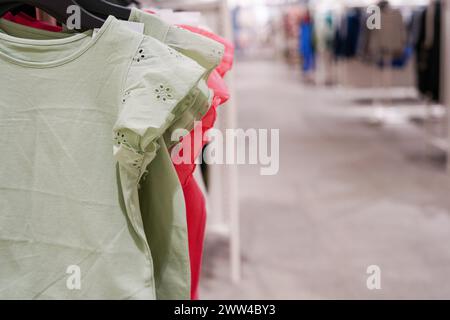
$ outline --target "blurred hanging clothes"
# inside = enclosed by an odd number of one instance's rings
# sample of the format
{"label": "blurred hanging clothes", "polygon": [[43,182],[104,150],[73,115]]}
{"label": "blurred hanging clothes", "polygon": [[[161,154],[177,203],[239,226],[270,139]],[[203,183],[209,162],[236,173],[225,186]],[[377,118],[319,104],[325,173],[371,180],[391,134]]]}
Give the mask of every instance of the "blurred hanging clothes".
{"label": "blurred hanging clothes", "polygon": [[325,14],[317,14],[314,18],[314,44],[316,54],[325,53],[332,53],[333,49],[334,41],[334,35],[335,31],[333,14],[330,11]]}
{"label": "blurred hanging clothes", "polygon": [[307,73],[315,69],[315,56],[314,41],[314,37],[313,24],[311,19],[308,13],[302,20],[299,27],[299,52],[302,59],[302,70]]}
{"label": "blurred hanging clothes", "polygon": [[419,8],[414,10],[411,17],[410,22],[408,39],[408,43],[412,45],[414,49],[415,48],[416,48],[419,42],[421,33],[422,25],[422,16],[424,12],[426,9],[426,7],[421,7]]}
{"label": "blurred hanging clothes", "polygon": [[408,19],[407,28],[407,40],[404,52],[402,56],[397,57],[393,59],[392,64],[393,68],[404,68],[409,62],[413,58],[417,44],[419,39],[421,24],[421,16],[425,8],[420,8],[413,11]]}
{"label": "blurred hanging clothes", "polygon": [[335,28],[334,27],[334,18],[332,12],[330,11],[324,13],[316,13],[314,17],[314,30],[316,58],[322,63],[316,65],[316,82],[328,85],[333,83],[333,45]]}
{"label": "blurred hanging clothes", "polygon": [[392,60],[400,58],[404,55],[407,42],[407,30],[401,12],[398,10],[388,5],[381,10],[381,19],[382,23],[380,29],[373,29],[368,32],[367,47],[367,52],[373,61],[378,62],[386,59],[392,62]]}
{"label": "blurred hanging clothes", "polygon": [[334,46],[334,54],[336,58],[352,58],[356,56],[358,52],[358,47],[361,31],[361,23],[363,15],[361,10],[358,8],[351,8],[341,17],[340,22],[337,27],[335,31]]}
{"label": "blurred hanging clothes", "polygon": [[340,28],[336,28],[334,37],[333,46],[333,50],[334,58],[337,59],[344,56],[343,53],[343,37],[342,32]]}
{"label": "blurred hanging clothes", "polygon": [[285,56],[289,64],[296,65],[299,63],[300,55],[300,36],[299,38],[301,20],[304,14],[302,7],[298,6],[292,6],[287,9],[284,13],[283,18],[283,25],[285,40]]}
{"label": "blurred hanging clothes", "polygon": [[436,102],[440,102],[440,91],[441,85],[440,81],[441,75],[440,69],[441,49],[441,1],[436,1],[429,6],[421,15],[421,26],[418,40],[416,48],[417,56],[417,61],[416,68],[418,82],[417,85],[419,92]]}
{"label": "blurred hanging clothes", "polygon": [[334,20],[333,16],[331,12],[326,13],[325,21],[324,40],[325,49],[331,52],[333,47],[334,26]]}
{"label": "blurred hanging clothes", "polygon": [[346,27],[347,25],[347,33],[346,31],[347,36],[345,42],[345,55],[348,59],[356,56],[360,34],[361,28],[361,20],[362,14],[360,9],[354,8],[349,11],[346,18],[347,20]]}
{"label": "blurred hanging clothes", "polygon": [[[395,58],[392,61],[391,66],[394,68],[400,69],[406,67],[406,66],[411,58],[413,57],[414,51],[413,47],[411,46],[406,46],[403,55]],[[380,64],[382,65],[382,61]]]}
{"label": "blurred hanging clothes", "polygon": [[236,52],[240,52],[241,50],[240,41],[239,41],[241,33],[241,24],[239,20],[240,18],[241,10],[241,6],[237,6],[231,10],[231,19],[234,36],[235,39],[234,44]]}
{"label": "blurred hanging clothes", "polygon": [[[420,15],[421,9],[413,11],[409,17],[405,20],[400,11],[395,12],[395,27],[388,18],[383,26],[386,31],[385,33],[377,31],[377,33],[374,37],[374,30],[367,29],[362,22],[360,32],[360,38],[358,44],[357,55],[364,61],[370,63],[375,63],[378,67],[383,68],[387,64],[394,68],[405,68],[414,55],[414,49],[416,45],[421,24],[420,19]],[[388,63],[384,58],[382,52],[394,52],[390,49],[382,49],[381,46],[387,46],[377,39],[378,36],[382,37],[389,42],[393,44],[400,43],[401,45],[394,50],[395,54],[389,54],[390,57]],[[397,36],[393,36],[398,40],[389,40],[392,35],[386,35],[394,29]],[[363,13],[361,21],[367,21],[369,17],[369,13]]]}

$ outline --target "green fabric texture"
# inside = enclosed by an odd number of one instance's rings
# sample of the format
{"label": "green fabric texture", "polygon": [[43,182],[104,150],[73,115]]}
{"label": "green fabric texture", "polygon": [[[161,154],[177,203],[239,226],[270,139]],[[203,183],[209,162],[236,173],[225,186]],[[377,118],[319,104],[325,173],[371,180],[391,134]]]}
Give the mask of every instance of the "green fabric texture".
{"label": "green fabric texture", "polygon": [[[166,44],[171,48],[170,55],[176,59],[180,59],[184,56],[191,58],[206,69],[206,73],[195,90],[191,91],[180,103],[177,107],[171,124],[164,133],[164,139],[160,139],[159,143],[162,147],[159,151],[160,161],[153,161],[148,168],[149,176],[141,183],[140,190],[141,209],[145,217],[152,217],[145,225],[149,228],[150,244],[155,243],[153,251],[157,251],[155,262],[155,271],[157,282],[157,293],[158,299],[190,298],[190,268],[188,250],[184,251],[179,250],[180,246],[174,245],[177,241],[181,243],[185,238],[180,227],[180,221],[186,221],[186,212],[179,209],[179,201],[174,200],[176,196],[183,199],[184,206],[184,198],[179,180],[172,163],[168,149],[176,143],[171,138],[173,132],[178,129],[186,129],[190,131],[193,127],[194,121],[200,120],[209,108],[212,95],[206,83],[208,76],[219,64],[222,59],[224,49],[223,45],[205,37],[166,23],[158,17],[133,8],[129,21],[144,23],[144,33]],[[173,283],[174,274],[180,273],[185,268],[184,274],[189,281],[182,291],[178,283]],[[170,183],[176,184],[181,192],[173,193],[163,193],[163,190],[170,190]],[[168,230],[160,229],[155,231],[156,225],[166,228],[171,220],[173,225]],[[164,189],[161,181],[164,176]],[[166,244],[165,248],[160,243]],[[151,237],[156,234],[156,238]],[[168,196],[172,194],[173,198]]]}
{"label": "green fabric texture", "polygon": [[[143,214],[144,224],[147,234],[150,235],[149,243],[154,257],[154,271],[158,299],[190,299],[190,262],[188,252],[188,239],[186,229],[186,211],[183,192],[177,175],[173,167],[169,153],[163,139],[161,137],[158,142],[161,146],[156,158],[151,164],[147,176],[141,182],[140,189],[141,211],[153,214]],[[186,279],[181,285],[173,279]],[[164,188],[162,190],[159,182],[163,182]]]}
{"label": "green fabric texture", "polygon": [[[172,118],[164,129],[164,139],[160,143],[164,142],[167,147],[159,149],[156,143],[150,147],[155,152],[168,154],[157,156],[152,162],[149,158],[141,167],[147,169],[148,177],[140,183],[139,201],[144,224],[145,235],[152,250],[153,263],[159,267],[155,281],[156,285],[156,295],[158,299],[190,299],[190,278],[184,275],[190,274],[190,269],[188,252],[187,235],[181,238],[179,225],[171,227],[173,231],[173,236],[167,236],[164,240],[171,239],[170,244],[156,240],[152,234],[152,227],[168,228],[171,226],[162,226],[161,222],[178,220],[185,219],[184,198],[180,184],[174,168],[170,160],[169,149],[178,142],[172,140],[172,135],[175,130],[180,129],[192,130],[195,121],[200,120],[209,108],[212,97],[211,93],[206,84],[206,80],[209,75],[220,62],[224,51],[223,45],[205,37],[166,23],[158,17],[146,13],[137,9],[133,9],[129,21],[144,23],[144,34],[169,45],[167,52],[171,58],[180,61],[186,60],[186,56],[194,60],[206,70],[198,85],[185,96],[172,111]],[[45,31],[18,25],[7,21],[3,21],[3,29],[18,36],[25,36],[39,39],[60,38],[66,37],[70,34]],[[152,179],[154,172],[159,172],[161,179]],[[167,260],[168,257],[179,257],[179,263],[173,259]],[[170,252],[162,253],[159,247],[165,248]],[[173,189],[172,185],[178,185],[178,191]],[[152,195],[156,188],[158,197]],[[144,175],[145,170],[141,171],[140,178]],[[159,163],[166,160],[165,164]],[[171,220],[166,219],[172,216]]]}
{"label": "green fabric texture", "polygon": [[[141,101],[142,105],[151,104],[154,97],[163,102],[175,99],[176,104],[168,104],[169,108],[157,110],[157,113],[150,115],[151,119],[162,119],[161,124],[155,132],[150,128],[146,128],[146,132],[139,133],[140,141],[134,141],[133,136],[117,127],[119,136],[125,135],[127,142],[121,144],[122,151],[128,151],[126,143],[131,143],[131,152],[127,154],[129,168],[137,169],[133,174],[138,174],[134,182],[139,185],[140,193],[135,197],[138,199],[144,225],[145,234],[151,249],[155,269],[156,299],[190,299],[190,269],[185,203],[182,189],[163,139],[155,140],[166,132],[176,118],[180,101],[197,87],[198,82],[207,71],[199,66],[198,70],[193,69],[189,70],[178,69],[175,78],[160,79],[159,84],[148,98]],[[183,55],[175,57],[171,54],[169,48],[164,46],[164,51],[160,52],[160,56],[175,65],[188,66],[195,62]],[[184,77],[191,78],[194,74],[197,81],[194,87],[186,88],[183,95],[176,96],[176,88],[170,82],[178,83]],[[132,91],[136,81],[131,81],[124,97],[126,103],[134,99]],[[134,123],[138,123],[147,116],[148,112],[146,109],[144,113],[136,112],[131,117]],[[145,64],[139,68],[144,72],[148,73],[154,67]],[[130,174],[128,170],[124,170],[120,175],[122,183],[125,174]],[[161,229],[166,233],[166,237],[159,237]],[[131,125],[127,124],[122,128],[129,129]],[[137,132],[141,127],[137,126],[133,132]],[[138,61],[143,55],[138,55]],[[180,83],[188,83],[186,80]],[[157,41],[151,37],[147,38]],[[142,98],[142,94],[137,97]],[[133,153],[137,150],[138,154]],[[145,51],[141,53],[145,55]]]}
{"label": "green fabric texture", "polygon": [[[146,224],[153,218],[140,212],[139,184],[149,164],[159,156],[161,137],[174,120],[176,107],[198,84],[205,74],[205,69],[190,59],[172,57],[167,46],[152,38],[130,31],[111,16],[93,39],[88,33],[48,40],[24,39],[0,33],[0,72],[9,76],[1,78],[0,123],[3,133],[0,141],[3,151],[0,181],[0,298],[39,299],[158,299],[158,284],[154,281],[161,278],[161,264],[156,262],[150,249],[158,245],[147,232]],[[65,271],[72,265],[79,266],[81,273],[81,289],[71,290],[65,285],[69,276]],[[185,221],[177,221],[179,239],[170,244],[179,243],[179,251],[187,250],[185,235]],[[171,288],[184,288],[186,279],[174,278],[165,295],[169,296]],[[183,212],[181,197],[177,197],[176,212]],[[179,298],[185,298],[185,294],[178,290]],[[174,194],[180,193],[172,184]]]}
{"label": "green fabric texture", "polygon": [[155,15],[147,13],[133,7],[129,21],[144,23],[144,33],[157,39],[175,50],[170,54],[180,57],[180,53],[194,60],[207,70],[203,81],[200,81],[196,91],[190,94],[179,104],[174,121],[164,134],[164,139],[169,149],[178,142],[172,140],[173,133],[178,129],[185,129],[189,131],[193,129],[194,121],[201,120],[208,110],[211,104],[212,94],[207,85],[206,82],[210,74],[220,63],[223,57],[224,51],[224,45],[206,37],[167,23]]}
{"label": "green fabric texture", "polygon": [[[176,219],[185,219],[184,197],[182,191],[181,185],[171,162],[167,148],[161,148],[156,144],[150,147],[155,153],[153,163],[147,169],[147,180],[141,181],[139,201],[142,216],[144,232],[151,250],[154,267],[156,294],[157,299],[190,299],[190,268],[188,251],[187,224],[182,228],[180,222],[176,227],[170,223]],[[3,31],[12,35],[35,39],[67,38],[70,34],[58,33],[35,29],[4,20],[0,20],[0,26]],[[129,144],[133,144],[135,150],[139,145],[139,141],[132,141],[129,130],[125,129],[114,138],[119,142],[125,140]],[[156,231],[163,230],[168,233],[166,237],[155,236],[151,233],[156,225]],[[138,52],[139,54],[135,57],[136,61],[145,58],[145,52]],[[131,96],[126,90],[122,102],[126,102]],[[176,110],[180,111],[180,108],[174,108],[171,119],[176,119]],[[196,87],[186,96],[189,97],[199,91]],[[158,171],[159,179],[153,179],[153,171]],[[172,49],[167,47],[168,52],[172,55]],[[145,170],[141,171],[140,178],[145,174]],[[119,169],[118,182],[121,184]],[[178,60],[185,58],[177,55]],[[152,194],[157,190],[156,197]],[[161,144],[165,144],[161,138]],[[141,165],[144,169],[147,165]],[[161,225],[168,222],[168,225]],[[137,167],[138,163],[133,163]],[[169,230],[174,229],[173,233]]]}

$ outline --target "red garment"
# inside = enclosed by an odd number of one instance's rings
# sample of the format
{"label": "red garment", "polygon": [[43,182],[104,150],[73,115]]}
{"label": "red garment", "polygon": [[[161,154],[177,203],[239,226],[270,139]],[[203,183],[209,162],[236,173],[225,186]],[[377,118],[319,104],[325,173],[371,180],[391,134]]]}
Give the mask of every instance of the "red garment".
{"label": "red garment", "polygon": [[[210,129],[214,127],[217,114],[216,108],[225,103],[229,98],[228,89],[223,77],[231,68],[233,63],[234,47],[230,42],[214,34],[199,28],[183,25],[182,27],[188,30],[208,37],[225,45],[225,51],[223,59],[218,67],[213,71],[208,80],[208,87],[213,90],[214,94],[211,107],[202,119],[200,126],[191,131],[189,137],[185,137],[181,142],[182,146],[181,151],[178,156],[183,156],[182,150],[189,147],[191,159],[189,164],[175,164],[176,170],[183,188],[185,199],[187,219],[189,247],[191,270],[191,297],[194,301],[198,299],[198,290],[201,270],[206,221],[206,208],[204,196],[196,181],[193,176],[196,167],[195,162],[204,147],[208,142],[204,134]],[[201,135],[202,139],[201,143],[195,143],[194,135]],[[178,157],[176,155],[173,159],[174,163],[180,163],[180,161],[176,161]]]}
{"label": "red garment", "polygon": [[37,20],[30,16],[24,13],[20,13],[16,15],[11,14],[13,13],[7,12],[3,17],[4,19],[20,24],[38,29],[55,32],[59,32],[63,29],[59,26],[56,26]]}

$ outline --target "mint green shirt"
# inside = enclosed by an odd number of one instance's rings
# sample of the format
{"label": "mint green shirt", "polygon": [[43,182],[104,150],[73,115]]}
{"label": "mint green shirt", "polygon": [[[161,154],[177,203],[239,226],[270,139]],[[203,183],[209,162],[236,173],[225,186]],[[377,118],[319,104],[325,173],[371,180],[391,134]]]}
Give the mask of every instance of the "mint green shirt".
{"label": "mint green shirt", "polygon": [[[49,40],[23,39],[0,33],[0,74],[0,85],[2,97],[0,104],[2,163],[0,172],[0,299],[157,299],[153,258],[140,209],[138,186],[148,166],[157,155],[158,141],[174,120],[176,107],[198,84],[205,75],[205,69],[190,59],[173,57],[166,46],[151,38],[130,31],[111,16],[93,39],[89,33]],[[72,266],[80,267],[81,288],[72,290],[66,285],[71,275],[65,272]]]}
{"label": "mint green shirt", "polygon": [[[170,55],[177,59],[181,59],[185,56],[194,60],[206,70],[205,75],[196,88],[189,93],[179,104],[176,108],[174,119],[164,134],[164,139],[159,140],[160,148],[158,158],[149,165],[147,178],[141,182],[140,195],[140,201],[146,229],[150,236],[149,240],[154,256],[158,299],[190,298],[190,268],[188,251],[183,249],[182,243],[187,243],[187,235],[184,231],[186,216],[183,193],[179,180],[172,163],[168,149],[176,143],[171,138],[173,132],[177,129],[192,130],[195,120],[200,120],[210,107],[212,95],[206,83],[209,74],[218,66],[222,59],[224,50],[223,45],[206,37],[166,23],[155,15],[148,14],[137,9],[133,9],[129,21],[144,23],[144,33],[166,44],[171,48]],[[180,196],[182,200],[184,211],[180,209]],[[188,282],[182,283],[179,279],[184,277]]]}
{"label": "mint green shirt", "polygon": [[[187,232],[185,217],[184,199],[180,183],[172,164],[166,146],[159,149],[155,159],[147,168],[146,179],[141,179],[139,200],[144,224],[144,231],[151,249],[153,259],[156,288],[156,295],[158,299],[190,299],[190,277]],[[143,12],[134,8],[129,21],[144,23],[144,33],[170,46],[167,50],[171,56],[179,60],[184,59],[186,55],[195,60],[206,69],[206,73],[194,89],[189,92],[172,111],[173,119],[164,134],[164,140],[159,140],[159,145],[165,144],[170,147],[176,143],[170,139],[173,131],[179,128],[191,130],[195,120],[201,119],[210,106],[211,95],[205,80],[213,69],[220,63],[223,53],[223,45],[205,37],[166,23],[157,17]],[[6,21],[2,21],[3,28],[12,34],[36,39],[63,38],[69,36],[64,33],[55,33],[31,28],[19,25]],[[164,229],[168,234],[155,238],[154,233]],[[184,220],[184,228],[180,225]],[[158,192],[154,195],[155,188]]]}
{"label": "mint green shirt", "polygon": [[222,61],[225,50],[223,44],[206,37],[167,23],[155,15],[147,13],[133,7],[129,21],[144,23],[144,33],[164,43],[174,50],[170,53],[176,57],[184,55],[194,60],[207,70],[204,78],[199,84],[195,91],[191,92],[180,104],[177,108],[176,116],[173,122],[165,132],[164,137],[167,146],[172,147],[176,142],[172,141],[172,135],[175,130],[180,129],[192,130],[195,121],[201,120],[210,107],[212,99],[212,94],[207,85],[206,81],[210,74]]}

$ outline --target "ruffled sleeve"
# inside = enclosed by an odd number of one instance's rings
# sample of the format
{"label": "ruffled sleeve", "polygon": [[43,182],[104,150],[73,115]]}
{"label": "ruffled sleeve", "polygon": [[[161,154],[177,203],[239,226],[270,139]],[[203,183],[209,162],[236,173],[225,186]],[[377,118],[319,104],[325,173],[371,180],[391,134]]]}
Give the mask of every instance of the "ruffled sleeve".
{"label": "ruffled sleeve", "polygon": [[130,21],[144,23],[145,27],[145,34],[153,37],[166,44],[177,52],[181,52],[198,63],[203,67],[211,72],[215,68],[216,68],[222,59],[225,51],[224,45],[218,42],[201,35],[189,31],[181,27],[169,24],[160,18],[153,14],[150,14],[132,7],[132,12],[130,16]]}
{"label": "ruffled sleeve", "polygon": [[227,72],[231,70],[234,60],[234,53],[235,49],[233,44],[230,41],[204,29],[192,26],[182,25],[182,28],[190,31],[199,35],[202,35],[207,38],[213,40],[217,43],[222,44],[223,48],[223,55],[219,65],[217,66],[216,71],[220,74],[221,78],[225,76]]}
{"label": "ruffled sleeve", "polygon": [[121,98],[119,116],[115,124],[113,133],[114,145],[114,155],[119,164],[123,167],[139,181],[148,165],[154,158],[159,147],[156,141],[170,125],[174,118],[173,110],[197,85],[207,71],[194,61],[180,54],[174,55],[172,49],[156,40],[149,37],[144,37],[132,60],[124,86],[123,94]]}
{"label": "ruffled sleeve", "polygon": [[222,60],[225,52],[225,48],[223,44],[208,38],[202,35],[194,33],[181,27],[173,25],[169,29],[164,39],[164,43],[165,43],[177,51],[183,53],[196,61],[210,72],[218,66]]}

